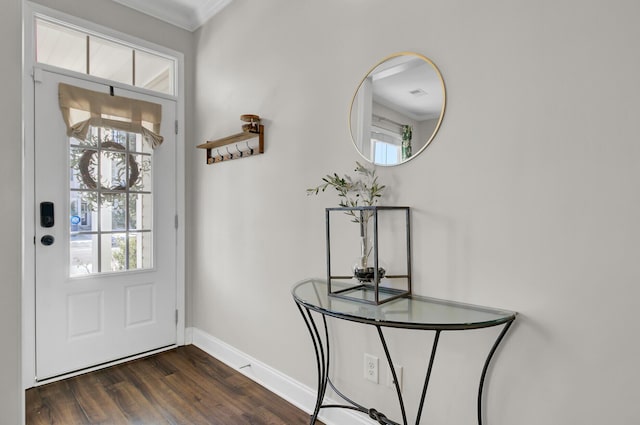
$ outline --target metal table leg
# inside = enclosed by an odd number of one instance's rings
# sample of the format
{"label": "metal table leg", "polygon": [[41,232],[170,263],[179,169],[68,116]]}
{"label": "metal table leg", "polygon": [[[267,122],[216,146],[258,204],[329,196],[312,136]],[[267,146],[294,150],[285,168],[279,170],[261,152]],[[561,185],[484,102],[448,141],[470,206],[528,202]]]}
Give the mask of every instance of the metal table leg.
{"label": "metal table leg", "polygon": [[325,340],[326,348],[319,331],[309,309],[305,307],[306,313],[298,303],[297,305],[299,310],[309,331],[314,347],[316,358],[318,386],[316,402],[313,413],[311,416],[310,425],[314,425],[316,421],[325,396],[328,380],[329,362],[330,358],[329,353],[329,348],[328,329],[326,321],[326,317],[322,314],[324,329]]}
{"label": "metal table leg", "polygon": [[419,405],[416,421],[416,425],[418,425],[420,421],[425,400],[426,397],[426,393],[432,371],[436,352],[438,345],[441,331],[437,330],[435,334],[428,366],[420,402]]}
{"label": "metal table leg", "polygon": [[[401,425],[390,420],[383,414],[374,409],[368,409],[354,401],[339,391],[334,385],[329,378],[330,354],[329,339],[327,321],[325,315],[321,315],[324,329],[323,336],[318,328],[310,310],[306,307],[303,309],[298,303],[298,308],[304,320],[311,337],[315,351],[318,383],[317,396],[315,407],[310,419],[310,425],[314,425],[316,421],[321,408],[344,408],[358,411],[367,414],[371,418],[383,425]],[[351,405],[333,404],[323,404],[327,388],[328,384],[337,395]]]}
{"label": "metal table leg", "polygon": [[480,380],[478,392],[477,407],[478,421],[478,425],[482,425],[482,414],[483,392],[484,383],[487,371],[492,358],[501,342],[512,324],[513,324],[513,319],[505,324],[502,330],[498,336],[487,357],[485,361]]}
{"label": "metal table leg", "polygon": [[380,326],[376,326],[381,343],[383,347],[388,364],[391,371],[401,411],[403,423],[404,425],[408,425],[406,414],[403,397],[401,391],[400,386],[397,375],[395,371],[388,347],[381,328]]}

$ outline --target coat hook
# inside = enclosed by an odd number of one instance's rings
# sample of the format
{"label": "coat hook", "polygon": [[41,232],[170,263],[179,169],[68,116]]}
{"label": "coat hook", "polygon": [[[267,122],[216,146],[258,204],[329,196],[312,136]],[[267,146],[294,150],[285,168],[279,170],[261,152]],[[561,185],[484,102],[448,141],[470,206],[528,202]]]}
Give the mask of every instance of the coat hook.
{"label": "coat hook", "polygon": [[219,161],[223,161],[224,159],[223,155],[220,154],[219,149],[216,149],[217,154],[219,157]]}
{"label": "coat hook", "polygon": [[249,143],[250,142],[246,141],[247,148],[248,148],[250,153],[249,154],[249,155],[253,155],[254,152],[253,147],[252,149],[249,145]]}
{"label": "coat hook", "polygon": [[244,157],[243,156],[243,151],[241,151],[238,147],[237,142],[235,145],[237,151],[238,151],[240,158]]}
{"label": "coat hook", "polygon": [[234,159],[233,154],[229,151],[229,147],[227,145],[226,150],[229,155],[229,159]]}

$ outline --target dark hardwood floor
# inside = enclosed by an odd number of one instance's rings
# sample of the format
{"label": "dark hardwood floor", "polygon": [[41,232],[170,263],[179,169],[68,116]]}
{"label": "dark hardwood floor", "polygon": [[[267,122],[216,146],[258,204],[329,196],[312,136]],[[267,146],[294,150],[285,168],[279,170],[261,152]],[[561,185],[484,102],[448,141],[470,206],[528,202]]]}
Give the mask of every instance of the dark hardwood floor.
{"label": "dark hardwood floor", "polygon": [[300,425],[309,423],[309,415],[193,346],[185,346],[142,359],[27,390],[26,395],[26,425],[54,424],[67,425],[85,424],[188,425],[242,425],[246,424],[257,425]]}

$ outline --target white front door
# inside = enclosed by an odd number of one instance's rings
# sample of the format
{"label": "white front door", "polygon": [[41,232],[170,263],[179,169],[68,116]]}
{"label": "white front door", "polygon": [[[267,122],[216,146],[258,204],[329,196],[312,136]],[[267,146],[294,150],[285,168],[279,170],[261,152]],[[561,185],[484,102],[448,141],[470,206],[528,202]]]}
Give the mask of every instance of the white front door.
{"label": "white front door", "polygon": [[156,103],[162,106],[161,134],[165,141],[153,150],[139,134],[101,127],[91,127],[85,140],[68,137],[58,102],[58,87],[61,82],[97,92],[110,93],[109,86],[83,80],[39,69],[35,79],[35,222],[36,332],[36,377],[39,381],[175,344],[176,337],[176,170],[175,101],[114,88],[113,95]]}

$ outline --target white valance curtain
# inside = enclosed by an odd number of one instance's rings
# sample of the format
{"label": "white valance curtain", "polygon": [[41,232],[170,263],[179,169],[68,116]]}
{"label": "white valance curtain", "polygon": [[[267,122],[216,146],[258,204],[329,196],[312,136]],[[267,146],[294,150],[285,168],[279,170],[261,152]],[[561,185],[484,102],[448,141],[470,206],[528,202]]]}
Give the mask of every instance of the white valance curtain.
{"label": "white valance curtain", "polygon": [[162,114],[162,106],[155,103],[97,92],[66,84],[59,83],[59,103],[62,114],[67,127],[67,135],[82,140],[86,138],[90,127],[104,127],[141,134],[147,143],[154,149],[163,142],[163,137],[159,134]]}

